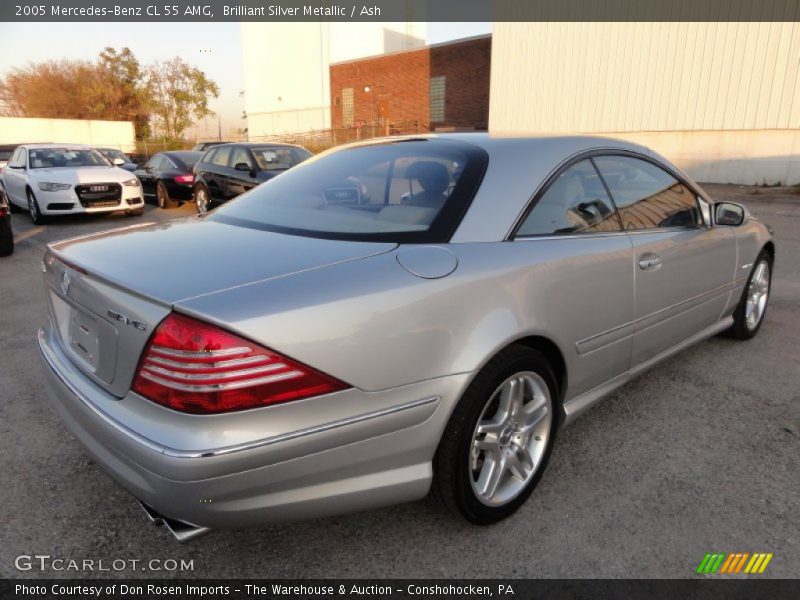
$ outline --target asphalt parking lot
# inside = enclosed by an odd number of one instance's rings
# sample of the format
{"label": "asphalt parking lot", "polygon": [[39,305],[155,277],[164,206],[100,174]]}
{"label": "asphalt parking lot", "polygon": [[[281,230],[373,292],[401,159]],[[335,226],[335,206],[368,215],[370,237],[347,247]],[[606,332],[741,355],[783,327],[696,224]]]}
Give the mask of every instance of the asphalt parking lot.
{"label": "asphalt parking lot", "polygon": [[774,552],[766,577],[800,577],[800,235],[800,195],[789,189],[747,189],[730,186],[707,186],[713,196],[742,202],[777,231],[777,261],[769,310],[759,336],[746,343],[717,337],[663,363],[613,395],[560,435],[552,460],[539,489],[514,517],[492,527],[479,528],[457,521],[430,500],[347,516],[271,526],[261,530],[215,532],[188,545],[179,545],[163,530],[150,525],[133,499],[94,464],[61,424],[45,399],[35,335],[46,314],[39,263],[48,242],[145,220],[158,221],[193,214],[192,206],[166,211],[148,206],[144,217],[113,216],[58,220],[35,228],[24,213],[12,216],[17,242],[15,254],[0,261],[0,528],[0,577],[39,577],[91,575],[72,571],[17,571],[15,556],[41,554],[70,559],[193,560],[192,572],[141,571],[141,567],[95,573],[100,576],[283,577],[691,577],[706,552]]}

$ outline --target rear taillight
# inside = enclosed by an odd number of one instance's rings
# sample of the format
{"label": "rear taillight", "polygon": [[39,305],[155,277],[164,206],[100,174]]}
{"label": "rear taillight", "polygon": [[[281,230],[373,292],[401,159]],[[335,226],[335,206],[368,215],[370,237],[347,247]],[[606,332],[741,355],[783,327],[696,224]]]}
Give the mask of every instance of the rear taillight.
{"label": "rear taillight", "polygon": [[347,385],[335,379],[281,355],[228,332],[190,317],[172,313],[157,327],[143,354],[132,387],[133,391],[157,403],[178,411],[199,414],[218,413],[252,408],[306,398],[345,389]]}
{"label": "rear taillight", "polygon": [[194,174],[186,174],[184,175],[179,175],[174,177],[174,181],[178,183],[185,184],[189,184],[193,183],[194,179]]}

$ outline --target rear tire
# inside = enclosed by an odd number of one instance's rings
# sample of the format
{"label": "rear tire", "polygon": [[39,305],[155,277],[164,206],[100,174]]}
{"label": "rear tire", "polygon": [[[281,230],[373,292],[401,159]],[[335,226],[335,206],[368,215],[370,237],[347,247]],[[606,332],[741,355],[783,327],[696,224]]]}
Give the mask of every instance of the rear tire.
{"label": "rear tire", "polygon": [[156,187],[156,194],[158,207],[164,209],[171,209],[177,207],[177,203],[170,198],[169,193],[163,181],[158,181]]}
{"label": "rear tire", "polygon": [[12,254],[14,250],[14,240],[11,225],[11,220],[9,216],[0,219],[0,257],[8,256]]}
{"label": "rear tire", "polygon": [[42,215],[37,201],[32,191],[28,189],[27,193],[28,203],[28,209],[29,215],[34,225],[40,225],[46,222],[46,217]]}
{"label": "rear tire", "polygon": [[771,286],[773,259],[768,251],[762,249],[753,265],[752,269],[734,314],[734,324],[724,333],[729,337],[741,340],[751,339],[757,334],[763,322],[766,313]]}
{"label": "rear tire", "polygon": [[502,351],[481,370],[463,395],[450,418],[434,458],[433,493],[449,510],[473,523],[483,525],[495,523],[513,514],[527,499],[542,477],[554,444],[558,421],[555,410],[558,393],[556,379],[549,364],[539,352],[521,345],[514,345]]}

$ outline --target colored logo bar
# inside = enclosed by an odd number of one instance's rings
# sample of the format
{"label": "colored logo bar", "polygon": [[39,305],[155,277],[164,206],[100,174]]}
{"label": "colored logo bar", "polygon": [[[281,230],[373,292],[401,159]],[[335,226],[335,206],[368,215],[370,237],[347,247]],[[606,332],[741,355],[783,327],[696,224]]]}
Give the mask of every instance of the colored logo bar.
{"label": "colored logo bar", "polygon": [[775,554],[771,553],[745,553],[707,553],[696,570],[697,574],[760,574],[764,572]]}

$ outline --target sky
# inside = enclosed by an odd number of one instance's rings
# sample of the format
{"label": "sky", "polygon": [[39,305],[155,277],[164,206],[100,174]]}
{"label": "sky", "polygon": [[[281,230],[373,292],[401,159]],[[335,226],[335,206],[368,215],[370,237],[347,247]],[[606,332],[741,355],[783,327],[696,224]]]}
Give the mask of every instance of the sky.
{"label": "sky", "polygon": [[[242,118],[243,102],[240,96],[243,86],[240,34],[240,25],[236,23],[71,23],[67,26],[61,23],[0,23],[0,77],[11,69],[32,62],[63,58],[72,59],[94,59],[104,47],[130,47],[142,64],[178,56],[202,70],[220,86],[220,97],[212,103],[212,108],[219,116],[223,135],[229,131],[243,126]],[[491,23],[428,23],[426,43],[431,44],[491,32]],[[199,124],[190,133],[201,137],[216,136],[219,121],[215,117]]]}

